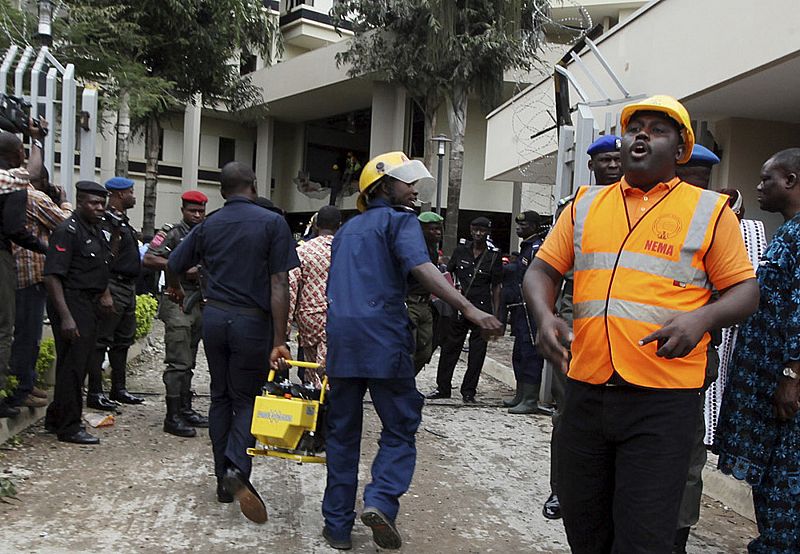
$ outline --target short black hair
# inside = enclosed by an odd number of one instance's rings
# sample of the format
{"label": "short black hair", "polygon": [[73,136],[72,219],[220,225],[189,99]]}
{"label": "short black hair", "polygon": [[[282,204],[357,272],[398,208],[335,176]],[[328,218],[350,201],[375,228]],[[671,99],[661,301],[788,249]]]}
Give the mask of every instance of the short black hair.
{"label": "short black hair", "polygon": [[778,152],[771,157],[772,163],[786,173],[795,173],[800,175],[800,148],[790,148]]}
{"label": "short black hair", "polygon": [[233,161],[224,165],[220,173],[221,191],[225,193],[232,193],[244,191],[249,189],[254,185],[256,178],[254,171],[247,165],[241,162]]}
{"label": "short black hair", "polygon": [[334,231],[338,229],[341,223],[341,212],[337,207],[329,205],[321,208],[318,212],[316,223],[318,228]]}

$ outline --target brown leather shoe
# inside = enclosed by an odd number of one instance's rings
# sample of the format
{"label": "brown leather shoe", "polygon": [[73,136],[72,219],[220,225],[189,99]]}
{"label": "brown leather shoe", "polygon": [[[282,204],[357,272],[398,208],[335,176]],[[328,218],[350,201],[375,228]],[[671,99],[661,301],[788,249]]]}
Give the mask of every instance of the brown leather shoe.
{"label": "brown leather shoe", "polygon": [[48,406],[49,402],[46,398],[36,397],[31,393],[22,401],[20,405],[22,406],[34,408],[44,407]]}
{"label": "brown leather shoe", "polygon": [[35,396],[33,397],[48,399],[48,392],[38,387],[34,386],[32,392],[31,390],[31,395]]}

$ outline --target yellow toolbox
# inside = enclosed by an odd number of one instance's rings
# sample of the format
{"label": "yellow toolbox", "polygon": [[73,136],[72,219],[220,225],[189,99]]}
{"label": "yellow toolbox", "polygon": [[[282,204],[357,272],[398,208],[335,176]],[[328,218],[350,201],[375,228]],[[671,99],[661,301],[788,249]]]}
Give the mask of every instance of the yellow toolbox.
{"label": "yellow toolbox", "polygon": [[[324,377],[318,399],[314,399],[315,394],[308,394],[310,389],[290,384],[287,380],[279,384],[275,383],[275,371],[271,369],[266,387],[260,396],[256,397],[251,427],[251,433],[257,440],[256,448],[248,448],[247,453],[252,456],[269,456],[278,457],[302,463],[325,463],[324,450],[324,415],[326,410],[325,399],[328,378]],[[320,365],[315,363],[286,360],[289,365],[310,369],[317,369]]]}

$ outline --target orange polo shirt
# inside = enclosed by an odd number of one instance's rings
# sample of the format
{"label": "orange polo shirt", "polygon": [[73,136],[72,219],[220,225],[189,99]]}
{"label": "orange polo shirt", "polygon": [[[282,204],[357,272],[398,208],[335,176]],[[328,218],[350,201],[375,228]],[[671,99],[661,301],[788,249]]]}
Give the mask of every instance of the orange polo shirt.
{"label": "orange polo shirt", "polygon": [[[747,253],[741,233],[738,220],[731,210],[727,206],[723,211],[717,223],[713,239],[705,260],[706,271],[711,282],[716,289],[721,291],[747,279],[755,277],[752,264]],[[547,263],[564,276],[572,267],[574,262],[574,202],[569,211],[564,211],[536,255],[536,257]],[[667,182],[658,184],[646,192],[629,185],[623,177],[622,181],[608,186],[618,188],[624,197],[629,229],[633,227],[640,218],[668,192],[680,182],[678,176]]]}

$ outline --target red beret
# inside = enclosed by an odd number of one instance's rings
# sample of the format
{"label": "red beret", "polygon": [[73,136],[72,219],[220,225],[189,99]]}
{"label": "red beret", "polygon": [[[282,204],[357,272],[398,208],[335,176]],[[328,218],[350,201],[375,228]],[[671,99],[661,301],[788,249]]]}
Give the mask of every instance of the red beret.
{"label": "red beret", "polygon": [[181,196],[181,199],[185,202],[205,205],[208,201],[208,197],[200,191],[196,190],[185,191]]}

